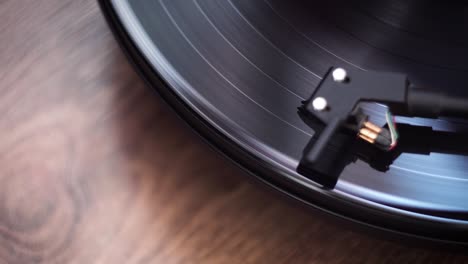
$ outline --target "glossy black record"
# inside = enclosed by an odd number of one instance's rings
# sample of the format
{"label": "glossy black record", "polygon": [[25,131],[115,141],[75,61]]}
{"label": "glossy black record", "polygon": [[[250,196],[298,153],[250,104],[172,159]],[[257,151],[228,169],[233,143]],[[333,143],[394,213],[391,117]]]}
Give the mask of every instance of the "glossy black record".
{"label": "glossy black record", "polygon": [[[385,229],[433,239],[464,243],[468,241],[468,140],[459,133],[468,130],[468,122],[458,119],[447,119],[396,118],[399,123],[430,126],[443,134],[426,134],[423,143],[398,155],[387,170],[377,170],[359,158],[346,167],[335,189],[327,190],[296,172],[302,151],[314,133],[314,129],[301,119],[296,109],[308,98],[330,66],[400,72],[406,73],[411,81],[420,86],[461,96],[468,93],[465,80],[467,72],[468,45],[468,10],[466,4],[422,1],[331,1],[327,3],[305,0],[110,0],[101,3],[119,39],[143,75],[195,129],[233,160],[278,189],[311,205],[358,222]],[[384,106],[369,103],[365,108],[379,124],[384,121]]]}

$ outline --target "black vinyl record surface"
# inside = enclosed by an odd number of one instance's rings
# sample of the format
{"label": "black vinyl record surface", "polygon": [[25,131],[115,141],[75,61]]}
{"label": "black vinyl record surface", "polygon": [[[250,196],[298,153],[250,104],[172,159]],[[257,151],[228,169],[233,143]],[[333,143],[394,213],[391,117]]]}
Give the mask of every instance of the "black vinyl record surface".
{"label": "black vinyl record surface", "polygon": [[[429,119],[396,117],[399,123],[432,127],[446,136],[424,136],[422,147],[399,154],[385,172],[377,170],[358,158],[345,168],[335,189],[329,191],[295,171],[304,148],[314,134],[314,129],[307,125],[298,114],[297,107],[310,96],[326,71],[332,66],[357,69],[402,72],[416,85],[460,96],[466,95],[466,78],[468,71],[468,5],[450,1],[359,1],[261,0],[109,0],[100,2],[119,39],[147,81],[202,135],[233,160],[276,188],[310,205],[363,224],[400,233],[441,241],[468,243],[468,138],[459,135],[468,131],[468,122],[460,119],[441,118],[437,120]],[[369,103],[365,108],[378,124],[384,121],[385,106]]]}

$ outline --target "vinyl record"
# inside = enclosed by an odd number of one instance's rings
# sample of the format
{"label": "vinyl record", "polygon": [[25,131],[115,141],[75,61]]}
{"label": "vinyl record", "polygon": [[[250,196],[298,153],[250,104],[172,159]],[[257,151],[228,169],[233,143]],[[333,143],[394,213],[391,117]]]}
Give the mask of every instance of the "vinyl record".
{"label": "vinyl record", "polygon": [[[468,5],[450,1],[354,1],[264,0],[102,0],[101,4],[120,42],[144,77],[171,105],[188,122],[205,138],[234,161],[279,190],[312,206],[365,225],[418,237],[454,243],[468,243],[468,138],[459,133],[468,131],[468,120],[447,118],[433,119],[397,117],[398,123],[414,126],[431,126],[435,131],[409,132],[402,152],[385,160],[379,159],[372,164],[358,157],[347,164],[335,189],[326,189],[296,171],[303,150],[315,133],[314,129],[302,119],[297,110],[303,100],[309,98],[323,76],[332,65],[350,69],[387,71],[405,73],[415,85],[457,96],[468,95],[465,81],[468,68]],[[366,104],[365,109],[377,123],[384,122],[385,107],[377,104]]]}

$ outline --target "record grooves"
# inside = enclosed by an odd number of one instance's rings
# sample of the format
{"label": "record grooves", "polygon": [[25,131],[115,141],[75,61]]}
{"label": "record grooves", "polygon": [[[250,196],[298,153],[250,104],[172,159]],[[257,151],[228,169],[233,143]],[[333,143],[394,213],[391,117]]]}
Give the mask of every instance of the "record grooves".
{"label": "record grooves", "polygon": [[[326,190],[295,171],[303,148],[315,131],[305,123],[297,113],[297,108],[318,84],[330,65],[338,65],[357,68],[406,72],[415,83],[436,90],[440,87],[451,94],[467,93],[461,87],[465,66],[462,62],[468,55],[462,44],[467,36],[457,37],[456,32],[465,28],[449,27],[458,20],[450,18],[446,26],[453,30],[442,30],[444,24],[432,31],[422,31],[420,25],[428,19],[422,14],[408,11],[405,1],[385,2],[379,5],[363,0],[358,8],[344,4],[341,9],[304,0],[284,1],[211,1],[101,0],[101,5],[118,39],[142,75],[186,121],[221,152],[275,188],[308,204],[339,216],[377,228],[435,240],[456,243],[468,243],[468,206],[468,163],[467,150],[449,139],[442,144],[428,142],[431,152],[426,154],[404,153],[397,157],[387,172],[379,172],[360,160],[347,166],[335,190]],[[401,118],[397,121],[413,125],[429,125],[445,133],[468,131],[468,123],[463,120],[442,119]],[[368,104],[364,109],[376,117],[375,122],[383,122],[382,105]],[[447,152],[444,147],[448,145],[459,146]],[[415,22],[400,20],[403,16],[408,20],[415,16]],[[440,41],[441,36],[453,41]],[[428,53],[435,59],[429,60]],[[430,10],[437,7],[425,7]]]}

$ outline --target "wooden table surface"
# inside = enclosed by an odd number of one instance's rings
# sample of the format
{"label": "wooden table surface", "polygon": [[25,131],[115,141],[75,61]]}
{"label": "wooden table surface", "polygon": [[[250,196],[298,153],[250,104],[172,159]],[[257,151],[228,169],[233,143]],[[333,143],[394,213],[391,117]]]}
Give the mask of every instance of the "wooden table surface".
{"label": "wooden table surface", "polygon": [[210,148],[181,121],[153,92],[146,88],[127,61],[114,40],[94,0],[0,0],[0,130],[0,263],[400,263],[461,262],[468,259],[460,254],[406,246],[396,242],[391,242],[333,223],[316,212],[307,210],[252,182],[247,175]]}

